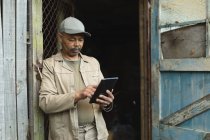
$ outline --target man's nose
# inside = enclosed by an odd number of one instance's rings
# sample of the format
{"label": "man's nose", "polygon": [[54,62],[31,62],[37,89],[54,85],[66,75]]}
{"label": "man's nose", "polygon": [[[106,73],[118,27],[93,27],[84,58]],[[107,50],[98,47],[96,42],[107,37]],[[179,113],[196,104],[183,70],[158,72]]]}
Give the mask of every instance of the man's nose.
{"label": "man's nose", "polygon": [[75,40],[75,44],[77,47],[80,43],[79,40]]}

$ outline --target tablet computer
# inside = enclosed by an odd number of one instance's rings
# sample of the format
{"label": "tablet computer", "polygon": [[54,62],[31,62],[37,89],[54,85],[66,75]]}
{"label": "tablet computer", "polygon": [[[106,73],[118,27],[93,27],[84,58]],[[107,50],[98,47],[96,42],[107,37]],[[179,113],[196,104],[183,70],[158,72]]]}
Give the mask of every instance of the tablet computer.
{"label": "tablet computer", "polygon": [[111,77],[109,78],[105,78],[101,80],[97,88],[96,89],[96,90],[90,100],[89,103],[96,103],[96,99],[100,96],[98,95],[105,95],[105,96],[107,95],[106,90],[110,90],[110,92],[113,88],[114,90],[114,87],[118,79],[118,77]]}

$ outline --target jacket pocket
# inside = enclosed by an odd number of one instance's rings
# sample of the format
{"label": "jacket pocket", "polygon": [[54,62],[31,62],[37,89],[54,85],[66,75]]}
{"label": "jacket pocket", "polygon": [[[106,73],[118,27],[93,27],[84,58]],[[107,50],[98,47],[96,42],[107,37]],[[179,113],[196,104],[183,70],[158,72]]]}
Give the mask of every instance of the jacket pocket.
{"label": "jacket pocket", "polygon": [[94,70],[90,71],[85,71],[85,75],[87,78],[87,82],[88,80],[89,85],[98,85],[101,79],[100,78],[99,72],[97,70]]}

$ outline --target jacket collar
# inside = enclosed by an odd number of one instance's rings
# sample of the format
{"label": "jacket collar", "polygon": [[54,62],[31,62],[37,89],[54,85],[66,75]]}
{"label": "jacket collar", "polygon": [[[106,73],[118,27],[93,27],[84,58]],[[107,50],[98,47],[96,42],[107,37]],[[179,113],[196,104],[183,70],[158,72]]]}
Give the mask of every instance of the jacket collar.
{"label": "jacket collar", "polygon": [[[64,59],[60,50],[56,55],[53,56],[55,61],[62,62],[62,65],[65,69],[69,69],[67,70],[74,71],[70,68],[72,67],[69,67],[65,62],[64,64]],[[84,62],[88,63],[88,57],[84,55],[82,55],[81,53],[79,54],[81,58],[81,62],[80,69],[84,66]]]}

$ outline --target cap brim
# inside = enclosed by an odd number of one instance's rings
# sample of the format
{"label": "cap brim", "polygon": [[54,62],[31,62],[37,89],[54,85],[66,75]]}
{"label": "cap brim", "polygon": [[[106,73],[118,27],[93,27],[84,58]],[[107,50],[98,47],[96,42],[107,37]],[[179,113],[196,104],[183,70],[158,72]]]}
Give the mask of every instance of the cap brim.
{"label": "cap brim", "polygon": [[60,29],[60,32],[63,32],[69,34],[83,34],[89,37],[91,37],[91,34],[88,32],[81,31],[77,30],[67,29]]}

